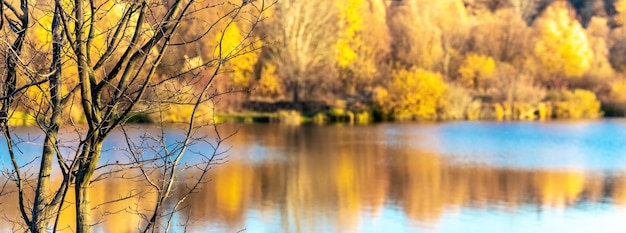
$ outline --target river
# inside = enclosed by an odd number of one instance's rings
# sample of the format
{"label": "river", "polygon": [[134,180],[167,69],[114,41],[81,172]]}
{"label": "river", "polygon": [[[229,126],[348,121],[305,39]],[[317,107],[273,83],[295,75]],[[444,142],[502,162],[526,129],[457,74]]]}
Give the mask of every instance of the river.
{"label": "river", "polygon": [[[622,232],[626,225],[626,120],[607,119],[594,121],[560,122],[497,122],[393,123],[366,125],[292,126],[273,124],[222,125],[223,132],[239,132],[226,142],[229,149],[224,163],[211,170],[206,186],[187,200],[188,207],[178,214],[175,221],[191,220],[188,230],[192,232],[346,232],[594,232]],[[123,203],[114,203],[110,215],[103,215],[96,230],[106,232],[133,232],[141,223],[139,217],[128,217],[129,210],[141,209],[141,198]],[[112,196],[121,196],[146,186],[122,180],[111,180],[94,187],[93,202],[104,202]],[[17,217],[14,201],[7,201],[8,195],[0,199],[3,214]],[[123,147],[118,133],[107,140],[106,148]],[[110,149],[102,157],[112,161],[116,150]],[[3,222],[0,227],[11,229],[11,222]],[[22,135],[29,135],[30,130],[24,129]]]}

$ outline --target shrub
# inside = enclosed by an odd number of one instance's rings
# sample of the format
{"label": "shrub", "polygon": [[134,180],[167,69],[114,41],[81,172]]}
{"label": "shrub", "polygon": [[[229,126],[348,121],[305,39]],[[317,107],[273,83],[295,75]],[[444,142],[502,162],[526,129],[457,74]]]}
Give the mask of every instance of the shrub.
{"label": "shrub", "polygon": [[600,116],[600,104],[593,92],[581,89],[576,89],[573,91],[567,90],[563,90],[550,96],[550,97],[554,103],[554,117],[559,118],[569,118],[573,119],[588,118],[592,118]]}
{"label": "shrub", "polygon": [[447,87],[440,74],[418,68],[410,70],[397,70],[392,73],[392,80],[387,89],[378,89],[375,94],[374,101],[383,113],[391,116],[395,119],[434,119],[440,104],[440,99]]}
{"label": "shrub", "polygon": [[469,92],[469,91],[462,87],[452,85],[447,88],[445,93],[442,98],[440,111],[440,118],[446,120],[461,120],[466,118],[466,113],[469,107],[472,102],[472,97]]}

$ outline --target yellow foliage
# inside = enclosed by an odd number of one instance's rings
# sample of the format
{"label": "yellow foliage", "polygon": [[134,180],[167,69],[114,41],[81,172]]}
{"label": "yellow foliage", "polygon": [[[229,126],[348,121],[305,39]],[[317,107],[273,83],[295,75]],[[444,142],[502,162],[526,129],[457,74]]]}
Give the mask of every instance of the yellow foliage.
{"label": "yellow foliage", "polygon": [[609,99],[617,103],[626,103],[626,81],[617,81],[619,82],[615,82],[610,85],[610,90]]}
{"label": "yellow foliage", "polygon": [[[343,91],[349,95],[358,95],[359,92],[369,88],[377,74],[378,70],[378,64],[389,45],[389,42],[385,41],[388,31],[375,28],[377,23],[382,23],[371,20],[372,10],[364,0],[340,0],[334,2],[338,9],[338,27],[336,43],[336,60],[338,76],[341,80],[343,85]],[[368,25],[364,28],[362,16],[368,15]]]}
{"label": "yellow foliage", "polygon": [[[114,1],[101,1],[98,8],[95,13],[96,21],[93,28],[93,36],[90,40],[90,45],[93,46],[89,48],[91,56],[101,55],[106,49],[103,47],[108,46],[107,42],[107,34],[106,32],[117,26],[111,22],[118,22],[122,15],[122,11],[114,9],[124,8],[124,4],[118,3]],[[35,43],[40,51],[50,51],[52,44],[52,32],[51,34],[54,8],[53,5],[45,5],[41,4],[39,10],[31,12],[36,21],[29,30],[34,43]],[[73,9],[73,1],[62,1],[61,3],[66,11]],[[91,17],[91,11],[85,11],[85,18],[89,19]],[[73,24],[68,24],[68,30],[71,31],[75,30]],[[69,44],[65,44],[64,51],[72,51],[69,46]],[[89,28],[91,21],[85,21],[85,28]],[[147,29],[151,25],[145,25]],[[128,31],[132,31],[129,26]],[[123,44],[119,46],[124,46],[127,44]]]}
{"label": "yellow foliage", "polygon": [[585,31],[578,21],[571,16],[566,2],[555,2],[548,7],[544,12],[541,18],[537,20],[537,24],[539,35],[538,41],[533,52],[545,76],[558,79],[568,77],[579,77],[585,73],[590,67],[593,60],[593,52],[590,47]]}
{"label": "yellow foliage", "polygon": [[350,42],[345,39],[339,39],[337,43],[337,60],[339,67],[344,68],[348,67],[355,59],[357,59],[358,55],[355,50],[350,44]]}
{"label": "yellow foliage", "polygon": [[317,114],[313,116],[312,121],[313,123],[318,124],[324,124],[328,122],[329,120],[326,114],[322,113],[317,113]]}
{"label": "yellow foliage", "polygon": [[260,78],[257,85],[257,89],[259,94],[263,96],[267,96],[272,97],[280,96],[285,92],[282,85],[281,80],[276,73],[276,66],[272,64],[266,64],[262,69]]}
{"label": "yellow foliage", "polygon": [[577,89],[573,91],[565,90],[561,91],[556,97],[553,97],[555,101],[554,108],[554,113],[557,118],[570,118],[574,119],[587,118],[592,118],[600,116],[600,102],[596,98],[595,94],[590,91],[579,89]]}
{"label": "yellow foliage", "polygon": [[355,114],[355,120],[357,124],[366,124],[371,122],[372,120],[371,114],[368,112],[360,112]]}
{"label": "yellow foliage", "polygon": [[[162,100],[162,102],[157,104],[156,108],[151,113],[147,114],[152,122],[179,123],[189,122],[192,116],[194,109],[195,99],[193,91],[193,86],[181,86],[174,84],[161,86],[157,92],[159,97],[153,99],[153,101]],[[193,118],[198,123],[213,123],[217,120],[214,117],[214,107],[212,102],[205,102],[200,104],[197,109]]]}
{"label": "yellow foliage", "polygon": [[435,118],[437,110],[440,105],[440,99],[447,87],[440,74],[418,68],[411,70],[395,70],[392,74],[392,80],[388,87],[388,91],[383,89],[379,90],[374,99],[381,109],[383,113],[390,115],[396,118],[411,118],[430,119]]}
{"label": "yellow foliage", "polygon": [[[174,123],[178,123],[189,122],[191,115],[192,115],[194,106],[190,104],[161,104],[160,109],[160,115],[155,114],[151,114],[151,119],[161,119],[159,120],[154,120],[157,122]],[[212,108],[202,107],[197,110],[194,120],[197,122],[206,123],[213,123],[214,121],[212,113]]]}
{"label": "yellow foliage", "polygon": [[339,19],[341,31],[337,44],[337,62],[341,68],[347,68],[358,56],[357,51],[359,47],[363,46],[363,42],[358,34],[359,31],[363,28],[361,15],[359,13],[358,8],[363,4],[363,0],[347,0],[345,1],[339,1],[335,3],[339,9]]}
{"label": "yellow foliage", "polygon": [[12,126],[23,126],[36,125],[36,121],[35,117],[31,114],[19,111],[15,111],[11,113],[9,117],[8,124]]}
{"label": "yellow foliage", "polygon": [[535,115],[536,109],[534,104],[527,102],[514,102],[513,105],[513,110],[514,116],[516,120],[535,120]]}
{"label": "yellow foliage", "polygon": [[27,95],[30,103],[34,104],[36,106],[33,106],[35,111],[36,110],[46,104],[48,104],[43,101],[49,99],[49,95],[48,94],[49,92],[48,83],[44,83],[39,85],[29,87],[27,90]]}
{"label": "yellow foliage", "polygon": [[35,19],[37,23],[33,25],[30,31],[34,34],[33,37],[35,43],[40,46],[41,51],[50,51],[52,43],[52,37],[50,32],[52,23],[53,13],[43,14],[44,15],[39,16]]}
{"label": "yellow foliage", "polygon": [[285,124],[290,125],[300,125],[302,122],[302,118],[300,113],[296,111],[290,110],[292,111],[282,110],[277,112],[278,116],[278,121]]}
{"label": "yellow foliage", "polygon": [[472,87],[476,89],[480,87],[484,86],[494,77],[495,71],[495,63],[494,59],[488,56],[472,54],[469,54],[465,59],[460,68],[459,67],[460,80],[463,85],[467,87]]}
{"label": "yellow foliage", "polygon": [[505,110],[504,108],[501,104],[497,103],[494,106],[494,108],[496,120],[500,121],[505,119]]}
{"label": "yellow foliage", "polygon": [[388,90],[382,87],[376,87],[373,92],[373,101],[378,104],[383,103],[386,101],[389,95],[389,94]]}
{"label": "yellow foliage", "polygon": [[467,119],[470,120],[476,120],[480,119],[481,110],[482,106],[482,102],[477,100],[475,100],[471,102],[472,103],[468,106],[467,113]]}
{"label": "yellow foliage", "polygon": [[221,43],[221,52],[219,48],[215,50],[215,57],[219,56],[223,59],[230,59],[228,67],[233,71],[232,77],[233,79],[233,84],[237,87],[246,89],[250,87],[250,82],[254,72],[254,66],[258,60],[258,55],[256,51],[249,51],[244,47],[246,42],[244,37],[237,24],[232,23],[221,33],[217,35],[217,41]]}
{"label": "yellow foliage", "polygon": [[[516,102],[506,102],[494,105],[496,112],[496,118],[500,120],[501,119],[514,120],[545,120],[551,117],[551,105],[544,103],[536,103],[523,102],[520,101]],[[501,116],[497,114],[502,114]]]}
{"label": "yellow foliage", "polygon": [[539,120],[544,120],[548,119],[551,115],[551,110],[550,106],[544,103],[540,103],[538,106]]}

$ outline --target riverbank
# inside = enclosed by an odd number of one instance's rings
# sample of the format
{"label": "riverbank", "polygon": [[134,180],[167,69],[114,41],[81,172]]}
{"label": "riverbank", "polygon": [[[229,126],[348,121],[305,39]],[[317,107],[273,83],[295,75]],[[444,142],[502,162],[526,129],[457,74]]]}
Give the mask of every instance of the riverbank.
{"label": "riverbank", "polygon": [[[572,119],[576,120],[601,118],[605,116],[604,111],[597,102],[591,107],[583,102],[541,102],[534,104],[521,102],[499,103],[489,103],[475,102],[457,112],[452,112],[441,109],[434,115],[430,117],[420,117],[403,112],[391,113],[386,113],[376,106],[355,106],[343,104],[340,108],[335,106],[321,102],[311,101],[296,105],[285,102],[249,102],[235,111],[213,113],[209,110],[204,110],[197,114],[196,121],[200,122],[233,123],[275,123],[292,125],[311,124],[321,125],[326,124],[367,124],[380,122],[453,121],[542,121]],[[126,122],[133,123],[152,124],[161,122],[166,123],[183,123],[188,121],[191,111],[187,111],[181,107],[170,107],[160,114],[154,112],[150,114],[142,113],[132,113],[127,117]],[[9,124],[13,126],[30,126],[37,125],[37,120],[34,116],[16,110],[10,117]],[[72,123],[81,124],[82,116],[73,116]]]}

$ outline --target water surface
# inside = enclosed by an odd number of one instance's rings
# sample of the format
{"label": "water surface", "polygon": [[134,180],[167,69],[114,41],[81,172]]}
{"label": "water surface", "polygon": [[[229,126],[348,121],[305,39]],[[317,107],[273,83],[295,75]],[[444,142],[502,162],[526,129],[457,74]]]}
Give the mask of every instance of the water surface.
{"label": "water surface", "polygon": [[[188,200],[189,207],[177,215],[177,221],[192,220],[190,231],[195,232],[349,232],[593,232],[622,232],[626,227],[626,140],[626,120],[602,120],[585,122],[456,122],[436,124],[380,124],[364,126],[292,126],[265,124],[241,126],[237,134],[227,142],[231,147],[225,164],[215,167],[210,174],[211,182]],[[119,180],[112,180],[94,186],[95,200],[103,203],[109,198],[145,188],[145,185]],[[134,231],[141,223],[140,218],[133,219],[122,213],[100,217],[103,221],[96,229],[109,232]],[[125,203],[117,203],[109,208],[122,210],[135,209],[146,201],[135,199]],[[107,141],[108,148],[123,147],[118,134]],[[13,206],[3,201],[3,212],[12,213]],[[221,128],[225,132],[233,132],[239,126],[226,125]],[[108,150],[109,158],[119,159],[116,150]]]}

